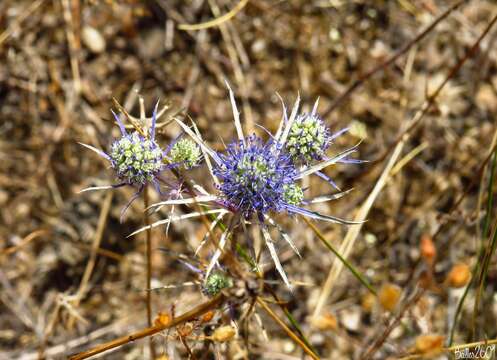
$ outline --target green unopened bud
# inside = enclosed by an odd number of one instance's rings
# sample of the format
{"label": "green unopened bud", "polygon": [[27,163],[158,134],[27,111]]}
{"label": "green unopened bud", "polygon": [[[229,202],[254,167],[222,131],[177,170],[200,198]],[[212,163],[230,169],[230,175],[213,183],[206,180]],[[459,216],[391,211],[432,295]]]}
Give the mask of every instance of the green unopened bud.
{"label": "green unopened bud", "polygon": [[162,160],[163,156],[160,147],[152,140],[143,139],[137,132],[127,135],[114,142],[111,148],[110,156],[113,168],[116,170],[119,177],[129,183],[134,184],[142,184],[153,179],[162,169]]}
{"label": "green unopened bud", "polygon": [[324,123],[318,116],[311,114],[303,114],[298,117],[292,125],[287,140],[286,145],[288,153],[291,155],[294,161],[302,161],[305,163],[309,163],[313,160],[318,160],[322,158],[329,142],[329,136],[327,127]]}
{"label": "green unopened bud", "polygon": [[202,289],[205,294],[211,297],[216,296],[222,290],[233,286],[233,281],[231,277],[224,273],[220,271],[216,271],[211,273],[206,280]]}
{"label": "green unopened bud", "polygon": [[199,147],[195,143],[194,141],[187,139],[181,139],[174,144],[170,152],[171,160],[175,163],[181,163],[181,166],[185,169],[190,169],[197,165],[200,161],[202,155]]}
{"label": "green unopened bud", "polygon": [[284,185],[283,188],[284,194],[283,192],[284,201],[288,204],[296,206],[301,204],[304,198],[304,194],[302,188],[298,185],[294,183],[295,184]]}

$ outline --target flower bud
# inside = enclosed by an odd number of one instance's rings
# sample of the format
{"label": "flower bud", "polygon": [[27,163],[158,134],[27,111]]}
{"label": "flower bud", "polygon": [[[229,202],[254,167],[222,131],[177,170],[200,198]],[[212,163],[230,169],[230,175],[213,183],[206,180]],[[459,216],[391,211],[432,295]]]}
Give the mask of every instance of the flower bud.
{"label": "flower bud", "polygon": [[378,294],[379,301],[382,307],[386,310],[390,312],[394,310],[400,298],[401,294],[401,289],[397,286],[393,284],[385,283],[381,288]]}
{"label": "flower bud", "polygon": [[430,265],[432,265],[436,257],[436,248],[431,237],[428,235],[423,235],[421,238],[420,249],[421,257]]}
{"label": "flower bud", "polygon": [[324,153],[329,144],[329,134],[326,126],[319,116],[312,114],[300,114],[295,120],[290,130],[286,144],[287,150],[294,161],[301,161],[307,164],[314,160],[320,160],[324,155]]}
{"label": "flower bud", "polygon": [[170,322],[171,321],[171,317],[169,314],[161,312],[160,311],[157,317],[154,321],[154,325],[157,326],[163,327],[167,326]]}
{"label": "flower bud", "polygon": [[291,205],[297,206],[301,204],[304,198],[304,194],[302,188],[298,185],[295,183],[291,184],[287,184],[283,186],[283,197],[285,202]]}
{"label": "flower bud", "polygon": [[130,184],[144,184],[148,181],[152,181],[157,174],[162,170],[163,164],[163,152],[155,140],[143,138],[137,131],[132,134],[123,136],[112,144],[111,148],[110,157],[112,166],[116,171],[119,178]]}
{"label": "flower bud", "polygon": [[215,314],[215,312],[211,310],[211,311],[206,312],[201,318],[201,322],[203,323],[207,323],[211,321],[213,318]]}
{"label": "flower bud", "polygon": [[213,297],[220,293],[222,289],[228,288],[233,286],[233,281],[231,277],[224,273],[220,271],[215,271],[210,274],[204,283],[202,291],[208,296]]}
{"label": "flower bud", "polygon": [[444,337],[439,335],[428,334],[430,335],[421,335],[416,338],[415,345],[416,351],[424,354],[437,352],[441,350],[444,342]]}
{"label": "flower bud", "polygon": [[181,139],[175,143],[171,149],[170,154],[171,160],[175,163],[179,163],[181,167],[187,170],[192,168],[196,166],[200,161],[202,154],[200,149],[195,142],[189,139]]}

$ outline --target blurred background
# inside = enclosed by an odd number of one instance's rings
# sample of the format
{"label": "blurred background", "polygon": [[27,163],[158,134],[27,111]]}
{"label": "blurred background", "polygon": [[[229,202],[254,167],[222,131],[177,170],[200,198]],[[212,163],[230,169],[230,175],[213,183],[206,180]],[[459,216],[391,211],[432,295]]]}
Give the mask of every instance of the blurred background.
{"label": "blurred background", "polygon": [[[495,1],[466,1],[394,62],[367,78],[346,100],[334,103],[353,82],[395,54],[456,1],[422,0],[369,1],[313,0],[292,1],[178,0],[119,1],[51,0],[2,0],[0,6],[0,359],[58,359],[146,326],[144,300],[144,237],[125,238],[143,224],[143,205],[137,200],[120,224],[119,213],[134,191],[130,188],[79,194],[84,187],[116,183],[104,160],[79,145],[80,141],[105,150],[120,133],[110,113],[114,98],[132,114],[139,115],[138,94],[144,97],[148,115],[158,99],[168,108],[161,120],[188,113],[212,147],[219,149],[233,137],[232,114],[224,79],[234,88],[246,131],[266,135],[256,124],[276,131],[282,112],[278,92],[289,108],[299,92],[306,110],[320,97],[319,111],[333,132],[350,125],[351,130],[330,149],[336,153],[361,141],[358,157],[370,162],[358,165],[337,165],[326,171],[342,189],[355,189],[343,199],[315,209],[351,220],[372,192],[404,130],[417,111],[473,45],[497,11]],[[487,163],[495,142],[497,101],[496,31],[492,29],[458,73],[449,80],[424,118],[409,132],[395,166],[388,174],[347,257],[375,287],[393,295],[393,307],[370,298],[366,289],[346,269],[340,273],[319,306],[326,280],[336,258],[315,239],[311,230],[292,219],[283,219],[303,256],[301,260],[281,245],[280,256],[291,280],[301,283],[292,295],[281,284],[275,287],[319,354],[328,359],[356,358],[381,332],[414,292],[414,287],[429,273],[431,286],[408,309],[374,358],[396,358],[418,346],[419,336],[433,334],[431,341],[447,341],[459,300],[467,283],[464,272],[478,262],[478,251],[490,238],[482,229],[493,194]],[[455,343],[496,337],[497,300],[496,257],[492,257],[476,323],[476,334],[470,335],[475,291],[470,291],[454,334]],[[272,321],[262,318],[269,340],[264,340],[254,321],[250,352],[236,341],[224,345],[217,358],[302,359],[302,352]],[[201,222],[190,221],[173,225],[167,237],[163,228],[153,232],[153,246],[191,255],[206,231]],[[182,313],[200,302],[201,294],[192,286],[154,292],[154,311]],[[192,281],[192,274],[166,253],[154,251],[154,287]],[[103,356],[110,359],[146,359],[146,341],[140,341]],[[156,339],[161,354],[173,358],[187,358],[180,340]],[[184,31],[178,25],[202,23],[228,13],[242,4],[233,18],[209,29]],[[330,243],[339,248],[348,229],[337,225],[317,224]],[[157,139],[165,145],[180,133],[177,125],[161,127]],[[446,287],[449,274],[458,263],[464,276],[460,286]],[[313,178],[310,196],[330,192],[327,184]],[[95,261],[89,279],[82,285],[88,261]],[[99,249],[91,257],[94,237],[101,237]],[[322,323],[310,319],[318,305]],[[192,175],[202,182],[204,167]],[[270,273],[267,278],[278,280],[278,275]],[[165,212],[153,215],[160,220]]]}

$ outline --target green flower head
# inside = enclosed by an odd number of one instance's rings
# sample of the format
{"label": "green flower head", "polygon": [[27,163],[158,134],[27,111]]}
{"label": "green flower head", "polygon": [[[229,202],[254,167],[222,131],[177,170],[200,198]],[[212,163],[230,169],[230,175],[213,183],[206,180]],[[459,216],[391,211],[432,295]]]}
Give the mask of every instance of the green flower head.
{"label": "green flower head", "polygon": [[130,184],[144,184],[148,181],[152,181],[155,177],[163,168],[163,153],[155,140],[143,138],[137,131],[131,134],[127,134],[112,144],[109,156],[111,161],[112,166],[116,171],[119,178]]}
{"label": "green flower head", "polygon": [[298,184],[294,183],[290,184],[284,185],[283,189],[284,193],[283,192],[283,197],[287,204],[297,206],[301,204],[304,198],[304,194],[302,189]]}
{"label": "green flower head", "polygon": [[314,160],[320,160],[324,157],[325,152],[329,145],[330,141],[330,137],[329,130],[319,116],[311,114],[303,114],[297,117],[290,130],[286,144],[286,147],[288,152],[294,161],[301,162],[308,164]]}
{"label": "green flower head", "polygon": [[175,143],[171,149],[169,156],[170,155],[172,162],[180,164],[179,166],[183,167],[185,169],[190,169],[196,166],[200,162],[202,154],[200,149],[195,143],[195,142],[189,139],[181,139]]}
{"label": "green flower head", "polygon": [[209,275],[204,283],[202,291],[208,296],[213,297],[220,293],[223,289],[228,288],[233,286],[233,282],[232,278],[225,273],[220,271],[214,271]]}

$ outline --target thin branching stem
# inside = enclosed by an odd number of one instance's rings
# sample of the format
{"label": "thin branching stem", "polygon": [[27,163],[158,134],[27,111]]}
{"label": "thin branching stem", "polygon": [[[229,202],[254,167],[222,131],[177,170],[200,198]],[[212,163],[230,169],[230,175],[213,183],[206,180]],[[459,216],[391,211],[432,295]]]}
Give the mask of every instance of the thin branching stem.
{"label": "thin branching stem", "polygon": [[[495,241],[495,229],[494,227],[493,235],[489,238],[487,247],[485,251],[485,240],[488,234],[491,219],[493,200],[493,188],[495,177],[495,173],[497,162],[497,151],[494,152],[487,189],[487,204],[486,213],[482,233],[482,243],[478,255],[478,260],[482,258],[482,266],[480,269],[480,261],[477,261],[474,271],[474,278],[477,274],[479,275],[478,280],[479,284],[475,299],[472,320],[471,337],[473,337],[476,331],[476,323],[479,310],[479,304],[484,285],[486,275]],[[466,290],[464,295],[467,295]]]}
{"label": "thin branching stem", "polygon": [[[146,275],[146,289],[148,290],[152,288],[151,282],[152,274],[152,243],[151,245],[152,237],[152,231],[149,227],[146,232],[146,264],[147,268]],[[147,315],[147,322],[149,327],[152,326],[152,291],[146,291]],[[149,197],[148,186],[145,186],[143,193],[143,199],[144,207],[146,210],[149,206]],[[152,338],[150,338],[149,342],[151,358],[155,360],[155,350]],[[144,211],[144,221],[146,226],[150,226],[150,219],[148,211]]]}
{"label": "thin branching stem", "polygon": [[366,348],[366,351],[360,356],[360,360],[364,360],[371,359],[375,353],[379,350],[390,334],[400,323],[400,322],[407,311],[418,302],[421,297],[425,292],[425,289],[419,288],[415,290],[415,291],[410,300],[405,303],[399,311],[398,313],[381,334],[373,343],[370,347]]}

